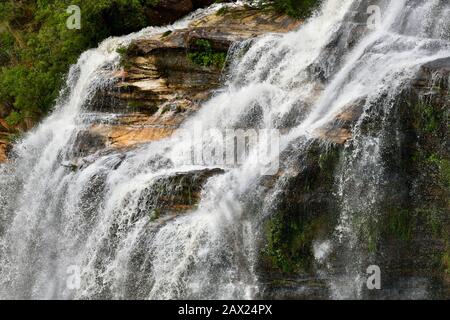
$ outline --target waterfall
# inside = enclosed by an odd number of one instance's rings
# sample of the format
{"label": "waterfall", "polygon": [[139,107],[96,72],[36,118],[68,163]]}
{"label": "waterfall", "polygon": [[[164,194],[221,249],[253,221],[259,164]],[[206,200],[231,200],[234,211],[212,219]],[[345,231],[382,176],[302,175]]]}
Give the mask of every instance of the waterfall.
{"label": "waterfall", "polygon": [[[200,137],[187,142],[182,132],[193,132],[197,126],[222,130],[242,128],[279,129],[282,133],[279,147],[285,168],[307,149],[310,141],[320,138],[320,131],[351,103],[364,99],[363,113],[352,133],[353,137],[346,145],[336,177],[336,193],[340,201],[339,221],[332,235],[315,246],[319,263],[317,273],[327,278],[332,298],[359,298],[362,286],[361,265],[365,254],[357,242],[358,229],[368,220],[377,218],[375,209],[383,184],[379,152],[383,139],[382,135],[368,135],[360,129],[366,118],[372,116],[374,104],[387,115],[396,96],[424,63],[450,56],[450,4],[445,0],[378,0],[326,0],[312,17],[296,30],[283,35],[272,34],[235,44],[230,52],[227,83],[170,138],[140,146],[132,150],[90,155],[76,171],[63,164],[72,160],[78,134],[90,126],[95,116],[86,111],[97,91],[111,83],[113,71],[119,69],[120,56],[115,50],[135,40],[170,30],[185,28],[192,20],[215,11],[220,5],[200,10],[171,26],[159,28],[148,28],[126,37],[106,39],[98,48],[84,52],[68,74],[66,85],[52,114],[14,146],[12,162],[0,166],[0,298],[51,299],[251,299],[259,296],[261,285],[256,271],[261,223],[271,212],[290,172],[283,169],[271,191],[262,187],[261,165],[252,149],[242,165],[224,169],[225,173],[210,177],[203,188],[200,203],[188,213],[154,220],[149,214],[158,198],[153,191],[164,177],[221,166],[190,164],[190,150],[200,144],[214,145],[214,137]],[[381,8],[382,18],[378,28],[355,34],[359,12],[364,14],[373,1]],[[76,291],[67,286],[68,272],[79,267],[81,283]],[[335,272],[331,257],[333,252],[346,267],[344,272]]]}

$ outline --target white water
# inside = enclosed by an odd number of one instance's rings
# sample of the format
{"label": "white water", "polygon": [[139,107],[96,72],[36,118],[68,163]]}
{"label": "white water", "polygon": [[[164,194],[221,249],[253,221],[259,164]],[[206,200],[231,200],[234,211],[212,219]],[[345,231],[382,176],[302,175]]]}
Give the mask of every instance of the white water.
{"label": "white water", "polygon": [[[0,246],[0,298],[136,298],[159,299],[188,298],[255,298],[261,289],[255,269],[258,253],[256,237],[260,212],[247,211],[246,204],[257,198],[266,214],[270,210],[276,189],[264,198],[258,187],[261,169],[251,155],[242,166],[209,179],[203,191],[200,205],[191,212],[164,221],[152,222],[143,198],[152,197],[149,191],[159,178],[200,168],[184,165],[186,144],[178,134],[165,141],[151,143],[126,153],[125,157],[116,153],[92,156],[84,167],[74,172],[60,164],[70,160],[75,135],[89,125],[85,109],[97,88],[108,85],[108,74],[119,67],[116,49],[135,39],[168,30],[164,28],[150,28],[123,38],[108,39],[96,49],[85,52],[70,72],[65,92],[52,115],[15,147],[16,160],[0,170],[0,208],[2,223]],[[284,35],[268,35],[249,43],[237,45],[231,55],[230,80],[224,88],[182,126],[189,131],[198,122],[205,127],[224,129],[239,127],[250,115],[251,125],[261,128],[281,128],[293,110],[297,116],[290,131],[281,140],[281,152],[293,141],[305,141],[317,135],[317,130],[326,124],[348,104],[364,97],[367,107],[385,93],[394,96],[408,79],[412,78],[422,63],[450,55],[448,11],[450,6],[446,1],[379,1],[383,14],[382,26],[368,33],[351,49],[343,48],[324,82],[310,73],[310,64],[325,65],[326,46],[351,20],[351,10],[364,8],[367,1],[347,0],[327,0],[317,14],[298,30]],[[355,207],[370,213],[370,204],[377,199],[376,184],[371,184],[382,169],[377,166],[377,137],[358,144],[353,158],[338,179],[343,205],[334,243],[345,243],[346,254],[358,253],[352,241],[354,232],[350,217]],[[349,262],[349,272],[329,282],[333,298],[358,298],[361,288],[357,262]],[[72,291],[66,284],[69,266],[78,266],[81,271],[81,288]],[[177,23],[169,28],[184,28],[194,17],[216,11],[216,6]],[[363,197],[352,196],[351,190],[368,187]],[[327,250],[317,256],[326,261],[326,252],[333,250],[327,241]],[[240,59],[237,53],[248,45],[249,49]],[[252,114],[256,108],[261,115],[257,117]],[[368,155],[361,159],[358,154]]]}

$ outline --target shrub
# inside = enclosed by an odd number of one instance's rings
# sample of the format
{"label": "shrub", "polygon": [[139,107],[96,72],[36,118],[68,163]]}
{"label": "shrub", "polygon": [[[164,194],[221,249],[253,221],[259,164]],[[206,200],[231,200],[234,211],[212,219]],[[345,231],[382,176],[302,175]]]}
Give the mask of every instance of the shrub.
{"label": "shrub", "polygon": [[311,14],[312,11],[317,7],[321,0],[280,0],[266,1],[262,0],[264,1],[260,1],[260,5],[264,7],[272,8],[277,11],[288,15],[295,18],[304,18]]}
{"label": "shrub", "polygon": [[225,65],[227,53],[220,51],[215,51],[212,47],[211,43],[208,40],[200,39],[195,41],[194,46],[195,44],[195,49],[188,53],[188,57],[194,64],[206,67],[214,66],[221,69]]}
{"label": "shrub", "polygon": [[9,126],[14,126],[20,123],[23,119],[21,114],[17,112],[11,112],[11,113],[5,120]]}
{"label": "shrub", "polygon": [[[0,2],[0,104],[12,108],[15,113],[20,114],[22,119],[26,117],[37,120],[51,109],[64,81],[64,75],[68,70],[71,64],[75,63],[81,53],[90,47],[94,47],[104,38],[130,33],[151,24],[146,14],[146,9],[157,4],[159,0],[5,0]],[[69,5],[78,5],[82,10],[82,30],[69,30],[66,26],[66,21],[69,16],[66,10]]]}

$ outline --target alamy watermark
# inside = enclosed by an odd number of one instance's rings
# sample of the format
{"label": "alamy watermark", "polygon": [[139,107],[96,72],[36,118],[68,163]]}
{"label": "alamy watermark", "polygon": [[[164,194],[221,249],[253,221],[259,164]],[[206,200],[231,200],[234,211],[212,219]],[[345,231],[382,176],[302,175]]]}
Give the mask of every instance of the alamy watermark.
{"label": "alamy watermark", "polygon": [[66,21],[66,25],[69,30],[71,30],[75,29],[80,30],[81,28],[81,10],[79,6],[75,5],[71,5],[67,8],[66,13],[70,15],[67,19]]}
{"label": "alamy watermark", "polygon": [[367,14],[369,14],[369,16],[367,22],[367,28],[371,30],[375,30],[379,28],[382,22],[382,18],[381,9],[378,5],[372,5],[367,8]]}
{"label": "alamy watermark", "polygon": [[[382,17],[383,19],[381,7],[377,5],[369,5],[365,13],[367,16],[367,18],[365,22],[360,22],[355,24],[359,25],[364,26],[368,29],[374,31],[372,30],[376,30],[380,28],[382,24]],[[352,11],[352,13],[357,14],[361,13],[358,11]]]}
{"label": "alamy watermark", "polygon": [[280,156],[280,132],[276,129],[229,129],[213,128],[203,129],[201,122],[195,122],[190,130],[181,128],[177,131],[182,142],[185,146],[181,156],[185,165],[192,165],[228,167],[238,167],[243,165],[256,166],[261,175],[275,175],[279,172]]}
{"label": "alamy watermark", "polygon": [[369,275],[366,283],[369,290],[381,290],[381,270],[379,266],[375,265],[372,265],[367,268],[366,273]]}
{"label": "alamy watermark", "polygon": [[67,276],[66,281],[66,286],[68,290],[79,290],[81,287],[81,268],[77,265],[72,265],[67,268],[66,272]]}

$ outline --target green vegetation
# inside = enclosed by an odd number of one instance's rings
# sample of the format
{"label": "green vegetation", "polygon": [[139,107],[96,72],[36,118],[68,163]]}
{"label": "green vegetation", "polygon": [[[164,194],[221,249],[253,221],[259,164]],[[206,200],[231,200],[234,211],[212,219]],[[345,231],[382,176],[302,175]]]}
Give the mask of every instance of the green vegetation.
{"label": "green vegetation", "polygon": [[412,234],[414,230],[415,224],[414,213],[406,209],[398,208],[393,207],[386,210],[386,223],[382,225],[384,225],[387,232],[391,234],[404,241],[412,239]]}
{"label": "green vegetation", "polygon": [[426,165],[430,166],[430,167],[436,174],[436,178],[437,178],[435,182],[439,188],[445,192],[450,198],[450,159],[442,157],[437,154],[433,153],[425,160]]}
{"label": "green vegetation", "polygon": [[[450,205],[450,159],[449,151],[445,143],[448,139],[448,129],[450,128],[448,124],[448,104],[431,99],[426,102],[420,102],[416,104],[411,108],[412,114],[412,128],[416,134],[417,140],[415,144],[412,160],[414,167],[414,172],[417,177],[417,182],[422,194],[417,200],[418,207],[414,213],[415,224],[420,226],[435,239],[443,242],[447,246],[436,257],[446,273],[450,275],[450,227],[448,223],[448,216]],[[435,88],[438,91],[443,88]]]}
{"label": "green vegetation", "polygon": [[442,264],[444,268],[445,273],[449,275],[450,275],[450,248],[449,246],[443,256],[442,260]]}
{"label": "green vegetation", "polygon": [[20,123],[23,119],[22,115],[19,113],[14,111],[10,113],[10,114],[5,120],[9,126],[14,126]]}
{"label": "green vegetation", "polygon": [[436,108],[428,104],[419,104],[419,109],[421,113],[420,123],[423,127],[423,130],[428,133],[432,133],[438,129],[440,124],[442,121],[442,114],[441,112],[437,112]]}
{"label": "green vegetation", "polygon": [[[102,40],[108,37],[130,33],[152,24],[149,9],[156,6],[160,0],[1,0],[0,5],[0,107],[10,113],[7,122],[15,126],[27,120],[31,124],[48,113],[54,104],[64,81],[64,76],[68,71],[70,65],[74,64],[81,53],[87,49],[96,46]],[[209,42],[199,39],[194,50],[188,53],[190,59],[197,65],[222,68],[226,59],[226,53],[214,50]],[[263,1],[262,5],[295,17],[302,17],[309,14],[319,0],[276,0],[274,1]],[[81,30],[67,28],[66,23],[71,14],[66,11],[71,4],[81,7]],[[227,9],[223,9],[217,14],[224,14]],[[162,36],[169,36],[169,31]]]}
{"label": "green vegetation", "polygon": [[[263,255],[270,266],[285,273],[292,273],[304,271],[309,271],[314,260],[313,251],[313,241],[322,235],[330,233],[336,223],[335,208],[331,205],[332,193],[334,185],[334,174],[341,155],[340,147],[329,147],[326,151],[324,146],[319,144],[312,144],[300,162],[304,165],[300,174],[289,182],[286,187],[286,192],[283,196],[283,201],[275,214],[265,223],[266,245]],[[327,195],[319,198],[313,197],[318,194]]]}
{"label": "green vegetation", "polygon": [[159,219],[161,215],[161,213],[159,209],[154,209],[150,211],[149,217],[151,222],[155,221]]}
{"label": "green vegetation", "polygon": [[20,140],[21,139],[23,134],[19,132],[15,132],[17,133],[10,134],[8,135],[8,139],[7,141],[11,143],[14,143]]}
{"label": "green vegetation", "polygon": [[310,15],[315,8],[320,4],[321,0],[275,0],[271,1],[261,0],[259,4],[263,7],[273,9],[280,13],[284,13],[294,18],[304,18]]}
{"label": "green vegetation", "polygon": [[217,16],[222,16],[229,12],[229,8],[227,7],[223,7],[219,9],[216,13]]}
{"label": "green vegetation", "polygon": [[308,221],[296,221],[282,214],[274,217],[268,221],[266,226],[268,243],[264,253],[272,265],[285,273],[292,273],[307,269],[311,267],[311,261],[313,260],[312,243],[316,236],[323,227],[327,225],[328,221],[325,216]]}
{"label": "green vegetation", "polygon": [[164,32],[161,37],[162,38],[164,38],[170,35],[171,33],[172,35],[172,31],[171,30],[167,30],[169,31]]}
{"label": "green vegetation", "polygon": [[417,149],[413,156],[413,161],[416,167],[416,170],[427,177],[428,190],[437,201],[433,201],[443,209],[450,207],[450,160],[448,150],[442,142],[448,137],[448,112],[445,106],[435,106],[431,104],[418,103],[413,110],[414,114],[414,121],[413,126],[419,138]]}
{"label": "green vegetation", "polygon": [[[7,122],[12,125],[16,125],[27,118],[36,121],[51,109],[64,81],[64,76],[67,72],[71,64],[75,63],[80,54],[88,48],[94,47],[102,40],[108,36],[126,34],[140,29],[152,23],[146,15],[146,8],[156,5],[159,0],[9,0],[3,0],[0,4],[0,105],[10,112]],[[67,28],[66,22],[71,13],[65,12],[70,5],[78,5],[81,9],[81,30]]]}
{"label": "green vegetation", "polygon": [[414,125],[415,129],[424,134],[438,135],[441,128],[444,129],[449,129],[447,128],[442,128],[447,116],[445,107],[440,108],[426,103],[418,103],[415,107],[414,114],[415,112],[415,117]]}
{"label": "green vegetation", "polygon": [[199,39],[194,42],[193,50],[188,53],[188,57],[194,64],[205,67],[209,67],[213,66],[221,69],[224,67],[226,60],[227,53],[222,51],[218,51],[213,48],[210,41],[203,39]]}

